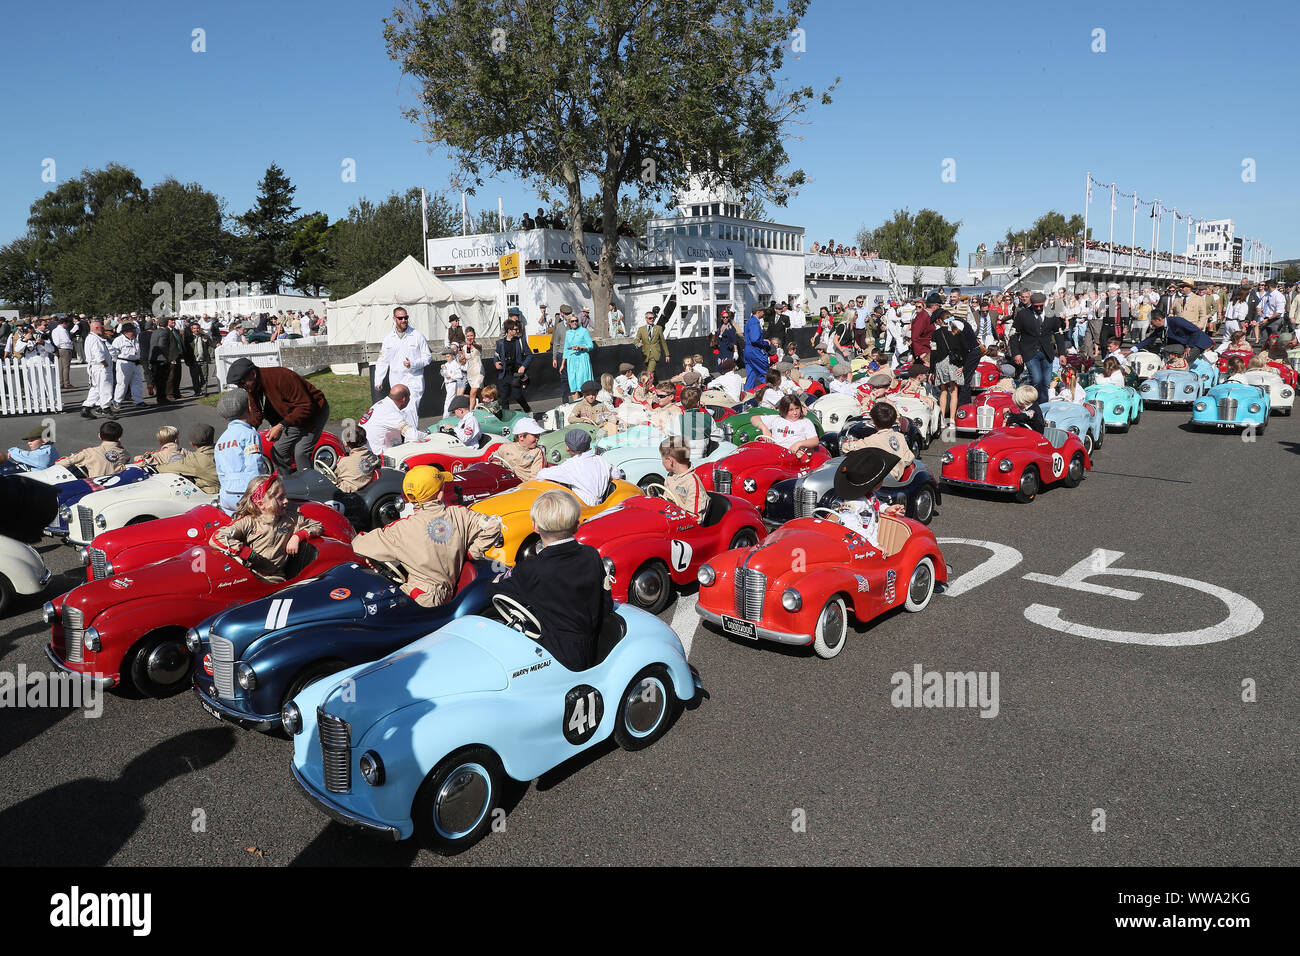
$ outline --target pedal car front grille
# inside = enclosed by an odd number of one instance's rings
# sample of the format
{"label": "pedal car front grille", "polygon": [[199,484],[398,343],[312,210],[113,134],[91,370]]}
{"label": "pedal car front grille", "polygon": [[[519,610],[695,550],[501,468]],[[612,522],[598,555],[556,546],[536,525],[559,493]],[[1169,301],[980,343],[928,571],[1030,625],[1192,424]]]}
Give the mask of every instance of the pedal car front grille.
{"label": "pedal car front grille", "polygon": [[767,580],[765,574],[740,567],[736,572],[735,581],[735,609],[737,616],[747,620],[757,621],[761,619],[763,614]]}
{"label": "pedal car front grille", "polygon": [[974,448],[967,451],[967,465],[968,479],[976,481],[985,481],[989,458],[988,453],[979,448]]}
{"label": "pedal car front grille", "polygon": [[732,489],[732,473],[727,469],[715,468],[713,478],[714,488],[718,493],[725,494],[730,494]]}
{"label": "pedal car front grille", "polygon": [[80,609],[65,606],[63,612],[63,622],[66,660],[70,662],[83,662],[84,617]]}
{"label": "pedal car front grille", "polygon": [[223,698],[234,698],[234,658],[233,643],[229,640],[213,634],[209,638],[211,653],[214,685],[219,696]]}
{"label": "pedal car front grille", "polygon": [[318,708],[318,737],[321,749],[323,774],[327,791],[334,793],[350,793],[350,725],[346,721],[328,714]]}
{"label": "pedal car front grille", "polygon": [[795,517],[811,517],[818,499],[815,490],[804,488],[799,488],[796,498]]}
{"label": "pedal car front grille", "polygon": [[1217,404],[1218,416],[1220,420],[1231,422],[1236,421],[1238,406],[1238,402],[1235,398],[1225,397],[1218,400]]}
{"label": "pedal car front grille", "polygon": [[986,431],[991,430],[994,426],[994,408],[989,405],[982,405],[977,408],[977,429],[981,431]]}
{"label": "pedal car front grille", "polygon": [[106,556],[103,550],[95,548],[89,548],[88,552],[92,574],[94,580],[99,580],[108,576]]}
{"label": "pedal car front grille", "polygon": [[78,505],[77,512],[82,540],[89,541],[93,540],[94,535],[93,514],[92,510],[88,506]]}
{"label": "pedal car front grille", "polygon": [[1177,391],[1177,383],[1169,380],[1163,380],[1159,383],[1160,399],[1163,401],[1171,401],[1175,399]]}

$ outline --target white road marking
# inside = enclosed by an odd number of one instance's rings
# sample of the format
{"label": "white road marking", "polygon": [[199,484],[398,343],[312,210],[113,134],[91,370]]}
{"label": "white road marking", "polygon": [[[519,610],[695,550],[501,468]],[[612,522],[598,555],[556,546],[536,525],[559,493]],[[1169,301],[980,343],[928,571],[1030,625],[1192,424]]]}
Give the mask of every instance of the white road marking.
{"label": "white road marking", "polygon": [[968,592],[1017,566],[1023,559],[1021,552],[1009,546],[994,542],[961,538],[945,538],[937,538],[939,545],[967,545],[980,548],[991,552],[990,556],[969,571],[965,572],[950,580],[943,593],[947,597],[956,597]]}
{"label": "white road marking", "polygon": [[1205,582],[1155,571],[1115,568],[1110,565],[1124,554],[1097,548],[1091,555],[1058,578],[1042,575],[1026,577],[1075,590],[1104,594],[1131,600],[1141,597],[1139,593],[1084,584],[1081,579],[1091,574],[1105,574],[1166,582],[1202,592],[1222,601],[1228,607],[1228,616],[1217,624],[1196,630],[1166,633],[1128,632],[1093,627],[1064,620],[1058,608],[1035,604],[1026,608],[1024,614],[1028,621],[1071,635],[1110,642],[1139,644],[1151,646],[1190,646],[1225,641],[1251,632],[1263,622],[1263,613],[1255,603],[1233,591]]}

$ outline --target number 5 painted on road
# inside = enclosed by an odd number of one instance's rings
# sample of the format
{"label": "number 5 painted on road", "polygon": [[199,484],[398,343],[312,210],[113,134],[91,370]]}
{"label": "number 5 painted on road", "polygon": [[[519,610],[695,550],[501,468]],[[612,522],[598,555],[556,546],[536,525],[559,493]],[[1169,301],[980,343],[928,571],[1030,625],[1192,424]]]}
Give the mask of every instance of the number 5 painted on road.
{"label": "number 5 painted on road", "polygon": [[1036,573],[1025,574],[1025,579],[1078,591],[1134,601],[1143,597],[1140,592],[1087,583],[1085,579],[1095,575],[1108,575],[1162,581],[1205,593],[1223,602],[1228,608],[1228,616],[1216,625],[1191,631],[1164,633],[1127,632],[1093,627],[1064,620],[1059,609],[1035,603],[1024,610],[1024,617],[1033,623],[1065,633],[1092,639],[1157,646],[1187,646],[1219,642],[1249,633],[1263,622],[1263,613],[1256,604],[1235,592],[1201,581],[1149,570],[1116,568],[1112,565],[1123,556],[1123,552],[1095,549],[1090,556],[1077,563],[1058,576]]}

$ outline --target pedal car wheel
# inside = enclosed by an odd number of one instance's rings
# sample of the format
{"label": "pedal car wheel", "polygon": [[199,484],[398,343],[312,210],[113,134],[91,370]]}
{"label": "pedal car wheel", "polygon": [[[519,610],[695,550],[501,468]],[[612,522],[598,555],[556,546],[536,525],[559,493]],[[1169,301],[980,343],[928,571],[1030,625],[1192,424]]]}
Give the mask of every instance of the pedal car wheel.
{"label": "pedal car wheel", "polygon": [[816,654],[824,659],[829,659],[838,655],[846,643],[847,625],[847,617],[843,599],[835,596],[824,606],[815,625],[813,647]]}
{"label": "pedal car wheel", "polygon": [[929,524],[934,517],[934,498],[933,491],[929,488],[924,488],[916,494],[914,505],[914,519],[924,524]]}
{"label": "pedal car wheel", "polygon": [[1039,491],[1039,477],[1037,467],[1033,465],[1027,465],[1021,475],[1016,496],[1017,501],[1024,503],[1033,501]]}
{"label": "pedal car wheel", "polygon": [[540,541],[539,537],[535,534],[530,534],[524,541],[518,549],[516,557],[516,562],[535,555],[537,552]]}
{"label": "pedal car wheel", "polygon": [[758,541],[758,536],[755,530],[749,527],[745,527],[738,531],[732,538],[728,547],[728,550],[753,547]]}
{"label": "pedal car wheel", "polygon": [[641,479],[637,484],[643,493],[648,493],[648,489],[652,486],[663,487],[664,476],[656,474],[648,474]]}
{"label": "pedal car wheel", "polygon": [[653,559],[640,566],[634,573],[628,587],[629,603],[657,615],[666,608],[672,596],[672,583],[666,567],[661,561]]}
{"label": "pedal car wheel", "polygon": [[1090,456],[1092,454],[1095,446],[1093,439],[1090,432],[1085,432],[1082,437],[1083,442],[1085,449]]}
{"label": "pedal car wheel", "polygon": [[158,631],[145,637],[132,652],[129,669],[132,682],[137,690],[151,697],[163,697],[180,689],[187,684],[192,662],[192,656],[186,647],[184,633],[178,629]]}
{"label": "pedal car wheel", "polygon": [[662,665],[656,664],[643,669],[629,684],[621,698],[614,733],[615,740],[624,750],[635,751],[648,747],[660,738],[670,727],[680,706],[668,674]]}
{"label": "pedal car wheel", "polygon": [[922,558],[915,566],[909,581],[906,600],[904,606],[908,612],[918,612],[924,610],[929,604],[934,592],[935,582],[933,563],[931,558],[927,556]]}
{"label": "pedal car wheel", "polygon": [[15,596],[15,592],[12,586],[8,580],[4,575],[0,575],[0,617],[7,615],[14,600]]}
{"label": "pedal car wheel", "polygon": [[273,469],[273,464],[271,458],[265,454],[260,454],[259,458],[261,473],[265,475],[272,473]]}
{"label": "pedal car wheel", "polygon": [[1082,480],[1084,475],[1084,459],[1082,453],[1076,453],[1071,459],[1061,482],[1067,487],[1073,488],[1078,486]]}
{"label": "pedal car wheel", "polygon": [[341,661],[321,661],[304,668],[290,683],[281,701],[281,707],[296,697],[308,686],[345,668],[347,664]]}
{"label": "pedal car wheel", "polygon": [[380,498],[371,509],[372,528],[381,528],[399,519],[403,503],[402,497],[393,493]]}
{"label": "pedal car wheel", "polygon": [[430,772],[417,792],[411,811],[418,833],[429,848],[445,854],[459,853],[476,843],[491,828],[493,811],[499,805],[505,777],[498,756],[487,747],[473,746],[448,756]]}

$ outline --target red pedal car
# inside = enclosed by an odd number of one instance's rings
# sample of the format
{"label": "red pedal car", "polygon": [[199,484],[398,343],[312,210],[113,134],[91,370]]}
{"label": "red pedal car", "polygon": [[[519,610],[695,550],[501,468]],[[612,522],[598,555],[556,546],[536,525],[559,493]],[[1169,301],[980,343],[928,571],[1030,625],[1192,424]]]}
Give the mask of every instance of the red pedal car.
{"label": "red pedal car", "polygon": [[1076,487],[1091,467],[1091,458],[1079,437],[1061,429],[1047,428],[1042,435],[1028,427],[1015,426],[997,429],[971,443],[954,445],[942,455],[941,481],[950,485],[1014,494],[1018,501],[1031,502],[1042,487],[1060,482],[1067,487]]}
{"label": "red pedal car", "polygon": [[1267,367],[1277,372],[1284,382],[1294,390],[1300,388],[1300,373],[1288,364],[1278,361],[1268,361]]}
{"label": "red pedal car", "polygon": [[465,445],[456,438],[443,433],[435,433],[420,441],[402,443],[385,449],[382,462],[383,466],[405,471],[420,465],[432,465],[449,472],[457,472],[474,464],[486,463],[497,447],[506,441],[501,435],[481,434],[478,447],[474,448]]}
{"label": "red pedal car", "polygon": [[774,532],[758,547],[728,551],[700,567],[697,615],[732,637],[812,647],[817,655],[826,659],[838,655],[846,642],[849,613],[862,625],[900,605],[909,611],[921,611],[928,605],[937,584],[947,583],[948,569],[932,531],[911,519],[882,515],[878,535],[880,549],[873,547],[866,538],[834,521],[807,517],[791,520]]}
{"label": "red pedal car", "polygon": [[1014,403],[1012,394],[1007,392],[984,392],[974,402],[959,406],[954,421],[957,433],[972,432],[984,433],[1004,426],[1006,415],[1018,410]]}
{"label": "red pedal car", "polygon": [[1001,377],[1000,369],[997,364],[981,360],[976,367],[976,379],[971,387],[972,391],[982,391],[997,383]]}
{"label": "red pedal car", "polygon": [[588,521],[574,535],[578,541],[596,548],[603,558],[607,574],[613,577],[612,598],[658,614],[669,604],[675,588],[695,581],[701,563],[726,550],[751,547],[767,535],[761,514],[750,503],[738,497],[713,493],[703,521],[699,522],[675,505],[660,497],[631,497],[611,512]]}
{"label": "red pedal car", "polygon": [[[206,544],[213,532],[230,522],[231,517],[218,507],[211,505],[200,505],[181,515],[153,520],[103,533],[95,537],[90,546],[81,549],[80,556],[86,568],[87,581],[93,581],[134,570],[172,557],[197,544]],[[330,506],[317,503],[299,503],[298,508],[303,515],[321,522],[325,536],[346,542],[351,541],[355,532],[347,518]]]}
{"label": "red pedal car", "polygon": [[[319,462],[333,469],[341,458],[346,457],[349,453],[339,438],[330,432],[323,431],[313,450],[312,457],[313,464]],[[267,437],[267,430],[259,431],[259,440],[263,465],[263,473],[269,474],[274,469],[272,452],[273,444]],[[291,472],[296,470],[296,466],[289,468]]]}
{"label": "red pedal car", "polygon": [[45,620],[53,627],[46,655],[57,668],[109,686],[127,685],[156,698],[188,686],[193,661],[186,644],[186,632],[207,617],[235,605],[258,600],[294,583],[308,579],[356,557],[348,544],[325,537],[303,542],[289,563],[285,582],[271,584],[254,574],[231,556],[201,543],[165,560],[79,586],[45,605]]}
{"label": "red pedal car", "polygon": [[822,446],[797,456],[771,440],[758,440],[746,443],[735,453],[716,462],[700,464],[695,471],[707,490],[733,495],[742,498],[761,512],[769,490],[776,481],[803,476],[830,460],[829,454]]}
{"label": "red pedal car", "polygon": [[511,470],[496,462],[480,462],[455,472],[452,481],[444,483],[442,495],[444,504],[468,506],[480,500],[517,487],[522,481]]}

